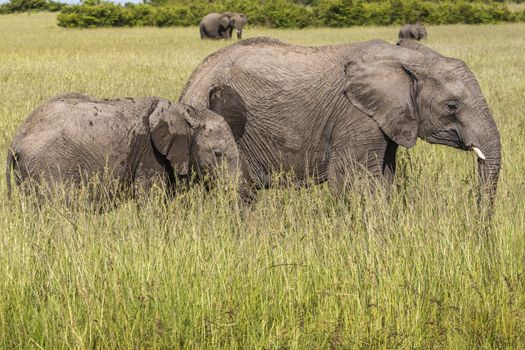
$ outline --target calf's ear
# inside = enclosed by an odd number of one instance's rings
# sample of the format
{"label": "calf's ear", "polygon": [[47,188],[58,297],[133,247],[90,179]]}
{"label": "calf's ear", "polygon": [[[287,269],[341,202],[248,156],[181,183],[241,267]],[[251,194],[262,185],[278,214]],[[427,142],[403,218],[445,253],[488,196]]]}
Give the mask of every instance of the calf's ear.
{"label": "calf's ear", "polygon": [[154,146],[170,163],[177,175],[184,176],[189,173],[190,153],[191,138],[192,134],[191,129],[198,126],[198,121],[193,120],[188,114],[187,110],[180,104],[174,104],[165,100],[159,100],[149,117],[150,136]]}

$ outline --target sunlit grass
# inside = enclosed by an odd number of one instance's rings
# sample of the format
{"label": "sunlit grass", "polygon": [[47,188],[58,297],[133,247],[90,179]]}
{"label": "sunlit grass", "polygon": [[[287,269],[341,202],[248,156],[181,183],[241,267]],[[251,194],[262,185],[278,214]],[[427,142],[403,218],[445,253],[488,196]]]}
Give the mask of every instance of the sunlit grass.
{"label": "sunlit grass", "polygon": [[[249,210],[238,209],[234,192],[219,183],[209,194],[199,185],[169,201],[159,188],[148,196],[120,203],[115,209],[101,213],[91,210],[88,199],[80,197],[77,206],[67,206],[60,196],[39,207],[32,200],[18,196],[8,203],[4,176],[0,182],[0,348],[189,348],[212,349],[425,348],[525,348],[525,183],[524,179],[525,115],[525,24],[509,24],[494,26],[451,26],[429,27],[428,45],[441,52],[465,60],[479,81],[500,128],[503,146],[503,164],[494,220],[489,230],[476,216],[475,155],[419,142],[412,150],[400,150],[399,169],[391,204],[355,195],[345,202],[333,198],[325,185],[296,190],[278,189],[261,192],[258,203]],[[0,16],[0,159],[5,159],[6,148],[23,118],[41,102],[58,93],[75,90],[98,97],[158,95],[175,101],[189,74],[205,56],[228,43],[198,40],[198,28],[135,28],[84,30],[67,30],[56,27],[53,14],[28,15]],[[248,28],[245,37],[265,35],[304,45],[319,45],[381,38],[395,43],[398,27],[371,28],[283,30]]]}

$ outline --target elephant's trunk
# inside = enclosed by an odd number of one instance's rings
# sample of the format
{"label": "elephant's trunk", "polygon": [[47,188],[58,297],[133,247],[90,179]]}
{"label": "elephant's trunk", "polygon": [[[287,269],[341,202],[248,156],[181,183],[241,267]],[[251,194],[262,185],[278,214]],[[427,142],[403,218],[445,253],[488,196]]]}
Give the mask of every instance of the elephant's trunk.
{"label": "elephant's trunk", "polygon": [[486,136],[486,138],[482,139],[482,143],[479,147],[483,153],[485,159],[478,158],[478,166],[480,190],[479,193],[478,202],[480,209],[486,208],[488,216],[492,215],[500,170],[501,158],[501,147],[499,133],[494,123],[489,133],[490,136]]}

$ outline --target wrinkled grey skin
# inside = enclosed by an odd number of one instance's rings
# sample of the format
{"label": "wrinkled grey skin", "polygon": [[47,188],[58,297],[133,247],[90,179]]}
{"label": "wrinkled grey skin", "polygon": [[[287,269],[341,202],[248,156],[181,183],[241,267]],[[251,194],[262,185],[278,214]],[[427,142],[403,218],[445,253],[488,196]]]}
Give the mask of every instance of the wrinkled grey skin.
{"label": "wrinkled grey skin", "polygon": [[233,29],[236,29],[238,39],[242,39],[242,33],[244,25],[247,23],[248,19],[246,15],[242,13],[225,12],[223,13],[211,13],[202,18],[199,26],[201,39],[209,38],[214,39],[230,39],[232,36]]}
{"label": "wrinkled grey skin", "polygon": [[466,151],[478,146],[487,160],[478,159],[481,183],[492,201],[496,188],[500,166],[500,140],[497,127],[474,75],[461,60],[445,57],[411,40],[402,40],[397,47],[381,40],[332,46],[308,47],[290,45],[271,38],[255,38],[245,40],[224,48],[209,56],[194,70],[182,92],[180,102],[214,110],[227,120],[234,119],[239,121],[231,127],[239,149],[241,169],[246,181],[256,188],[269,187],[271,173],[281,170],[292,171],[300,185],[309,177],[318,182],[327,181],[335,193],[340,193],[355,175],[371,176],[387,187],[392,183],[396,167],[396,151],[399,145],[409,148],[415,144],[418,137],[431,143],[447,145]]}
{"label": "wrinkled grey skin", "polygon": [[414,24],[407,24],[401,27],[400,31],[399,32],[399,39],[409,39],[418,40],[426,39],[427,37],[427,30],[419,21]]}
{"label": "wrinkled grey skin", "polygon": [[171,190],[177,179],[189,176],[193,169],[201,175],[212,171],[217,164],[225,162],[228,170],[233,173],[237,171],[238,151],[229,127],[222,117],[208,110],[197,111],[191,107],[156,97],[125,99],[99,100],[77,93],[68,93],[54,97],[35,109],[23,123],[14,138],[8,152],[6,172],[9,196],[11,192],[11,169],[14,170],[16,183],[45,184],[47,188],[59,183],[77,186],[87,183],[96,176],[105,181],[117,182],[117,188],[124,187],[134,190],[146,190],[156,181],[164,182]]}

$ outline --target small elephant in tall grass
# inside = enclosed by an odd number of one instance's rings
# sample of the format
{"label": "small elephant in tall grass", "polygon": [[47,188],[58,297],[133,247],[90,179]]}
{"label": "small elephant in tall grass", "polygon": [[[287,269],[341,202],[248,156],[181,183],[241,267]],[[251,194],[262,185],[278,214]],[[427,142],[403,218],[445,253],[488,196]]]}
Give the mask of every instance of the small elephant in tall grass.
{"label": "small elephant in tall grass", "polygon": [[418,40],[426,39],[428,35],[428,34],[426,29],[420,21],[418,21],[414,24],[407,24],[401,27],[400,31],[399,32],[399,39],[410,39],[420,41]]}
{"label": "small elephant in tall grass", "polygon": [[66,93],[52,98],[35,109],[22,124],[9,147],[6,170],[9,196],[11,195],[11,170],[14,170],[16,184],[34,184],[53,188],[56,184],[77,187],[90,183],[96,177],[104,182],[116,185],[117,189],[129,189],[133,195],[138,190],[148,190],[156,180],[173,189],[177,180],[190,176],[194,170],[198,177],[215,170],[220,162],[231,174],[237,170],[238,151],[229,126],[222,117],[207,109],[198,111],[190,106],[173,102],[157,97],[113,99],[100,100],[78,93]]}

